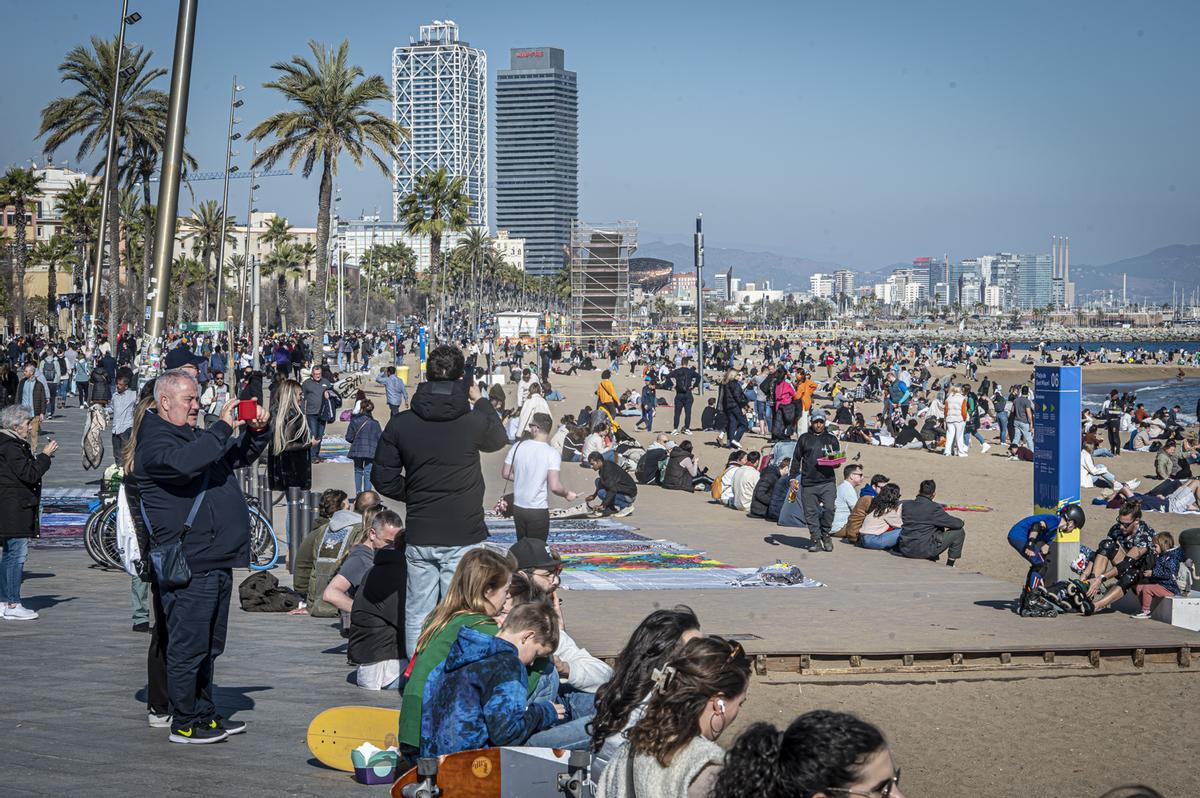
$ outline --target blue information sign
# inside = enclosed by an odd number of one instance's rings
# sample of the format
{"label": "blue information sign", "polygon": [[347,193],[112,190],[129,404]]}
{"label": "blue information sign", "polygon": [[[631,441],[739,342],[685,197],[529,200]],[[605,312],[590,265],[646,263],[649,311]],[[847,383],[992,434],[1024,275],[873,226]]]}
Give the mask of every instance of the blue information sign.
{"label": "blue information sign", "polygon": [[418,333],[419,359],[422,363],[426,361],[427,347],[427,328],[423,325],[419,328]]}
{"label": "blue information sign", "polygon": [[1035,513],[1054,513],[1066,503],[1080,501],[1081,401],[1081,369],[1077,367],[1040,366],[1036,368],[1034,395],[1034,499]]}

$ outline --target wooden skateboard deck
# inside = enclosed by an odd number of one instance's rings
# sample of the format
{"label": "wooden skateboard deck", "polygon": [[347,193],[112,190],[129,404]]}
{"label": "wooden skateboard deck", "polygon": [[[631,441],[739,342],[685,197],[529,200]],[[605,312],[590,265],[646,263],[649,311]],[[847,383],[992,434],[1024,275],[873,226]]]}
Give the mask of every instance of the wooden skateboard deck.
{"label": "wooden skateboard deck", "polygon": [[310,751],[317,760],[330,768],[347,772],[354,772],[350,753],[366,741],[384,750],[396,744],[400,712],[394,709],[363,706],[341,706],[325,710],[314,717],[307,730],[307,743]]}
{"label": "wooden skateboard deck", "polygon": [[[569,752],[556,749],[528,747],[507,747],[471,750],[440,757],[437,783],[443,795],[455,798],[562,798],[557,786],[559,774],[567,772]],[[419,781],[414,767],[401,776],[392,788],[392,798],[402,798],[403,786]]]}

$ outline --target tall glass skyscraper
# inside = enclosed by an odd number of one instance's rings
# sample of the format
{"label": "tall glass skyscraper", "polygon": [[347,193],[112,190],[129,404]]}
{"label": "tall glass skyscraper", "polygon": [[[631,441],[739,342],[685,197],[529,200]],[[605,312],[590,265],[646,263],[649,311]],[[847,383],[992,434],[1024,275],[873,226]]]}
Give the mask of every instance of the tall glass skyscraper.
{"label": "tall glass skyscraper", "polygon": [[496,72],[496,228],[508,230],[510,237],[525,239],[525,270],[534,275],[552,274],[562,267],[570,244],[571,222],[578,217],[578,99],[576,74],[564,68],[564,51],[553,47],[517,48],[510,51],[510,69]]}
{"label": "tall glass skyscraper", "polygon": [[1053,305],[1052,260],[1048,253],[1038,255],[1019,255],[1019,270],[1018,305],[1021,310],[1041,308]]}
{"label": "tall glass skyscraper", "polygon": [[393,49],[392,65],[394,120],[411,131],[411,139],[401,142],[393,173],[393,213],[397,215],[400,201],[413,191],[416,180],[422,173],[444,168],[449,177],[464,177],[465,189],[472,200],[469,220],[472,225],[488,227],[488,158],[487,67],[486,53],[459,40],[458,26],[451,19],[420,26],[420,41]]}

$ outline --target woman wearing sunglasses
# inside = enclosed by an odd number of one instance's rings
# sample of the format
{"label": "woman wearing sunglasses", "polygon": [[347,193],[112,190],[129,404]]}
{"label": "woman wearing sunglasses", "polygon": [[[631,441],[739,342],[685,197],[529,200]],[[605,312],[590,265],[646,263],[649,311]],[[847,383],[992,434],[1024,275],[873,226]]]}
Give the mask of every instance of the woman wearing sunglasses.
{"label": "woman wearing sunglasses", "polygon": [[900,770],[895,765],[885,739],[876,727],[849,714],[820,710],[799,715],[782,733],[767,723],[756,723],[741,735],[729,752],[712,794],[714,798],[839,798],[846,796],[865,798],[905,798],[899,786]]}

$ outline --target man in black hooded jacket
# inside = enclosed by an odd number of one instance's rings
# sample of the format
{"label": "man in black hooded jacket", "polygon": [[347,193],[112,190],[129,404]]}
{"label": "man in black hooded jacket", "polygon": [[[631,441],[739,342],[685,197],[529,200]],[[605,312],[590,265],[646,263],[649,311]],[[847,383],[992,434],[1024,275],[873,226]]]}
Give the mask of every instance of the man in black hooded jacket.
{"label": "man in black hooded jacket", "polygon": [[414,391],[408,410],[391,417],[379,441],[371,477],[377,492],[406,504],[406,546],[407,576],[405,633],[407,652],[410,658],[425,619],[448,590],[451,578],[463,554],[488,539],[483,510],[485,486],[480,463],[480,453],[499,451],[508,440],[497,412],[474,384],[464,382],[464,357],[460,349],[445,344],[432,350],[426,364],[427,380]]}

